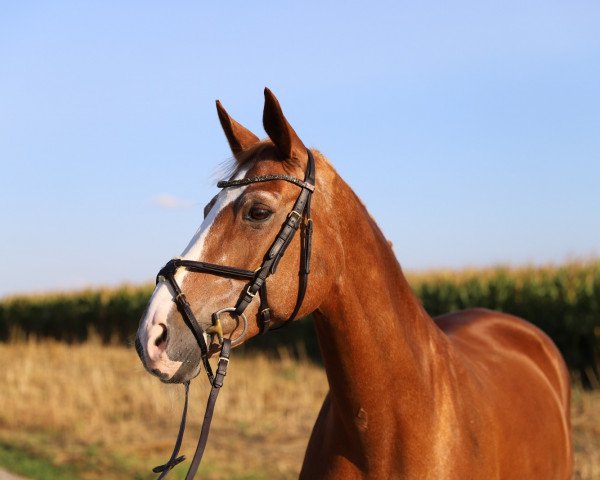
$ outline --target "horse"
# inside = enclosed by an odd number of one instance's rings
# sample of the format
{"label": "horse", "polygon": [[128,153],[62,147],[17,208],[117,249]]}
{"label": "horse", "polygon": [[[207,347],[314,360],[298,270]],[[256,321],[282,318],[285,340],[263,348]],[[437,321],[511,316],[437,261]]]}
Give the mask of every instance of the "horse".
{"label": "horse", "polygon": [[[235,161],[228,185],[205,206],[204,220],[180,258],[184,261],[236,266],[247,271],[260,271],[274,238],[288,219],[299,187],[284,179],[298,178],[308,169],[307,162],[313,161],[316,169],[311,219],[299,227],[303,234],[292,238],[277,266],[264,281],[269,293],[269,319],[275,326],[313,314],[314,321],[329,388],[310,437],[300,473],[301,479],[571,479],[572,453],[569,412],[570,398],[569,374],[560,353],[549,337],[527,321],[507,314],[476,308],[431,318],[410,287],[388,241],[359,198],[342,179],[328,159],[316,149],[307,149],[284,115],[279,102],[269,89],[265,89],[263,124],[268,137],[262,140],[232,118],[217,100],[218,116]],[[264,331],[263,302],[253,298],[246,278],[235,278],[174,268],[172,277],[182,292],[173,292],[173,283],[159,281],[140,322],[136,342],[145,368],[166,383],[186,383],[201,371],[202,359],[195,336],[173,299],[184,292],[190,309],[209,343],[209,354],[217,353],[220,343],[206,333],[215,325],[214,312],[221,314],[222,335],[240,344]],[[313,231],[309,280],[299,303],[303,280],[298,267],[306,253],[305,229]],[[244,328],[231,305],[238,305],[245,292],[248,299]],[[255,181],[266,176],[269,181]]]}

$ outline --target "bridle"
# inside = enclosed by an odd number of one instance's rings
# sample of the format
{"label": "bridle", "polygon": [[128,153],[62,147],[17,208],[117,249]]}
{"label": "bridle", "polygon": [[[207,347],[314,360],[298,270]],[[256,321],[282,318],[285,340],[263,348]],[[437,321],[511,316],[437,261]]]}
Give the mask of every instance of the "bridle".
{"label": "bridle", "polygon": [[[248,322],[244,312],[258,293],[260,299],[259,314],[261,333],[266,333],[271,327],[271,312],[268,302],[266,280],[270,275],[274,274],[279,263],[299,227],[303,225],[301,243],[298,293],[295,306],[290,316],[279,326],[270,330],[275,330],[284,326],[295,318],[301,307],[305,296],[310,268],[310,260],[313,225],[310,214],[310,205],[315,186],[315,162],[311,151],[307,149],[308,158],[304,181],[292,176],[283,174],[264,175],[236,180],[221,181],[216,185],[220,188],[238,187],[256,183],[280,180],[298,185],[301,189],[292,209],[287,216],[276,237],[264,257],[261,266],[254,271],[204,262],[175,258],[169,261],[158,273],[156,282],[166,281],[171,287],[174,294],[174,300],[183,319],[192,332],[199,346],[202,360],[211,387],[197,448],[185,479],[190,480],[194,478],[200,463],[207,441],[215,403],[228,367],[230,350],[233,345],[239,344],[246,335]],[[181,268],[194,273],[205,273],[228,278],[247,280],[248,284],[242,291],[235,306],[224,308],[213,313],[210,327],[204,330],[196,319],[190,305],[175,278],[176,271]],[[169,460],[164,464],[154,468],[153,472],[161,474],[156,480],[161,480],[178,464],[185,460],[185,456],[178,456],[185,428],[188,407],[189,381],[184,383],[185,391],[185,401],[179,431],[174,449]],[[242,332],[233,340],[224,337],[220,317],[224,312],[229,312],[243,322]],[[214,373],[208,359],[209,355],[209,347],[206,339],[208,335],[217,337],[221,347],[216,373]]]}

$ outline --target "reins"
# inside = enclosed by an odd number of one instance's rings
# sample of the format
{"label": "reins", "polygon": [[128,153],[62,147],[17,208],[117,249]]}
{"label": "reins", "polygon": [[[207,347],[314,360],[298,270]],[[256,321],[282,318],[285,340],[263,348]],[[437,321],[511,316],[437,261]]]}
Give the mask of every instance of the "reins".
{"label": "reins", "polygon": [[[163,280],[173,288],[174,300],[183,319],[192,332],[199,346],[202,360],[211,388],[206,407],[205,414],[196,450],[185,479],[192,480],[198,470],[207,442],[216,400],[227,371],[231,347],[241,342],[246,335],[248,322],[244,312],[258,293],[260,299],[259,314],[261,333],[281,328],[296,317],[304,300],[310,271],[310,261],[313,225],[310,214],[310,205],[315,186],[315,164],[313,154],[307,149],[308,159],[304,181],[288,175],[278,174],[258,176],[236,180],[220,181],[217,185],[220,189],[243,186],[255,183],[279,180],[286,181],[302,188],[293,207],[280,229],[278,234],[265,255],[261,266],[254,271],[204,262],[175,258],[169,261],[157,274],[157,284]],[[243,290],[235,306],[224,308],[213,313],[211,320],[212,325],[204,331],[199,324],[186,297],[175,279],[175,275],[179,267],[194,273],[203,273],[250,281]],[[298,229],[303,224],[300,253],[299,282],[296,304],[290,316],[276,328],[271,328],[271,315],[267,295],[266,279],[275,272],[280,261]],[[189,391],[189,381],[184,383],[185,391],[185,401],[179,430],[173,451],[169,459],[165,464],[155,467],[153,471],[160,474],[157,480],[162,480],[177,465],[185,460],[185,456],[178,456],[184,434],[187,416]],[[230,313],[242,321],[242,332],[234,339],[224,338],[220,315],[226,312]],[[207,340],[209,336],[216,337],[222,346],[215,374],[209,362],[209,344]]]}

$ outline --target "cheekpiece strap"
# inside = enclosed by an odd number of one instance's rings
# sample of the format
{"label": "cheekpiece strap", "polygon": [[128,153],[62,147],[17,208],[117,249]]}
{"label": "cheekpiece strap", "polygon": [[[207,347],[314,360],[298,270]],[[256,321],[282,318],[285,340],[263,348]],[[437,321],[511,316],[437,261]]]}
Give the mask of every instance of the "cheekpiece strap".
{"label": "cheekpiece strap", "polygon": [[[295,202],[292,210],[288,215],[277,236],[264,258],[263,263],[256,273],[252,281],[238,301],[235,313],[239,315],[244,312],[247,307],[266,282],[267,277],[275,272],[278,265],[286,250],[303,220],[310,218],[310,202],[314,189],[315,169],[314,158],[311,151],[307,149],[308,159],[304,181],[285,175],[276,175],[268,176],[286,180],[293,179],[292,183],[302,186],[302,190]],[[304,239],[301,249],[302,262],[300,274],[300,288],[296,306],[289,320],[293,319],[297,314],[303,299],[306,287],[306,272],[309,268],[307,264],[311,256],[304,251],[306,247],[310,247],[310,238],[312,231],[312,223],[309,227],[311,231],[308,235],[308,243]],[[267,178],[266,176],[253,178]]]}

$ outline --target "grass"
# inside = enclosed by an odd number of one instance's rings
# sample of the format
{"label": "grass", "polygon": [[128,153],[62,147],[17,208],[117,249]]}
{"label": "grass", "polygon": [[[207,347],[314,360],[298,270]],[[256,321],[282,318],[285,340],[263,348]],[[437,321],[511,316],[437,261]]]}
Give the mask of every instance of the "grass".
{"label": "grass", "polygon": [[575,458],[576,472],[574,478],[578,480],[595,480],[600,479],[600,391],[586,392],[578,388],[573,389],[571,415],[572,420],[573,440],[575,451]]}
{"label": "grass", "polygon": [[73,469],[68,466],[56,466],[49,459],[39,458],[29,452],[18,449],[8,444],[0,444],[0,464],[11,468],[11,472],[32,478],[42,478],[46,480],[77,480],[77,476],[73,475]]}
{"label": "grass", "polygon": [[[151,467],[167,460],[175,438],[183,400],[181,387],[164,385],[144,371],[133,349],[114,346],[103,346],[95,342],[69,346],[63,343],[30,341],[0,345],[0,383],[3,389],[0,399],[0,465],[32,479],[81,480],[112,479],[152,479]],[[274,478],[296,478],[298,473],[311,429],[327,389],[327,384],[323,370],[312,363],[294,360],[282,354],[279,361],[260,356],[246,357],[234,356],[215,414],[210,438],[200,476],[207,479],[264,480]],[[576,452],[577,479],[600,479],[600,392],[585,392],[575,387],[573,394],[573,423]],[[190,416],[183,453],[192,456],[209,388],[204,378],[198,378],[191,387]],[[180,465],[171,478],[183,479],[186,468]]]}
{"label": "grass", "polygon": [[[58,469],[67,467],[80,479],[151,479],[150,468],[167,460],[176,435],[183,401],[183,387],[164,385],[144,371],[133,349],[89,343],[73,345],[51,342],[31,343],[0,344],[0,383],[3,387],[0,403],[0,445],[11,445],[11,451],[27,452],[28,456],[48,460]],[[315,365],[286,358],[277,361],[263,357],[245,358],[233,356],[226,382],[217,404],[212,430],[203,465],[202,479],[241,479],[296,478],[311,428],[327,389],[324,371]],[[200,376],[191,387],[189,423],[182,453],[192,457],[208,393],[208,382]],[[24,462],[7,455],[0,460],[9,469]],[[35,473],[27,473],[32,478],[49,478]],[[181,479],[184,475],[185,467],[178,467]]]}

